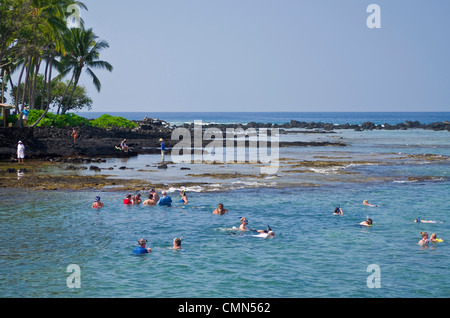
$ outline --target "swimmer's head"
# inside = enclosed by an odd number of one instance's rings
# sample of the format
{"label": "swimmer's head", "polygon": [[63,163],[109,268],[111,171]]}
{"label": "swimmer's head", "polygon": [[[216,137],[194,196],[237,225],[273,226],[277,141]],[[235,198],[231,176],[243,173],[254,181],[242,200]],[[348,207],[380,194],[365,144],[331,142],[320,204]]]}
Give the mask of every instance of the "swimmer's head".
{"label": "swimmer's head", "polygon": [[368,218],[367,217],[367,221],[369,225],[372,225],[372,219]]}
{"label": "swimmer's head", "polygon": [[420,235],[423,237],[428,237],[428,233],[426,232],[420,232]]}
{"label": "swimmer's head", "polygon": [[246,223],[247,225],[248,221],[245,217],[244,218],[243,216],[240,220],[241,223]]}
{"label": "swimmer's head", "polygon": [[95,198],[95,202],[101,201],[100,200],[100,196],[98,196]]}
{"label": "swimmer's head", "polygon": [[270,237],[274,237],[275,233],[271,230],[267,233],[268,235],[266,236]]}
{"label": "swimmer's head", "polygon": [[175,238],[173,241],[175,246],[181,246],[181,238]]}
{"label": "swimmer's head", "polygon": [[144,246],[144,248],[147,242],[147,240],[143,238],[142,238],[138,240],[138,243],[140,246]]}

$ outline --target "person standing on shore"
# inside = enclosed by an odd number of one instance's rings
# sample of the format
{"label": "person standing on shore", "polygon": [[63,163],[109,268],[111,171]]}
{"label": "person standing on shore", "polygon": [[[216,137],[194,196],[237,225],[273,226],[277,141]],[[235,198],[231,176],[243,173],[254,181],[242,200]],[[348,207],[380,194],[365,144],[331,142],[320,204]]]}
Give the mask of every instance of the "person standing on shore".
{"label": "person standing on shore", "polygon": [[165,152],[165,146],[164,142],[162,138],[159,139],[159,140],[161,143],[160,147],[161,149],[161,162],[164,162]]}
{"label": "person standing on shore", "polygon": [[23,165],[24,163],[25,151],[25,147],[22,142],[23,141],[18,141],[17,150],[17,155],[18,163],[19,165]]}
{"label": "person standing on shore", "polygon": [[23,118],[22,116],[24,124],[27,125],[27,122],[29,114],[29,110],[28,110],[27,106],[25,106],[23,111],[22,112]]}
{"label": "person standing on shore", "polygon": [[76,129],[74,127],[71,135],[74,139],[73,141],[75,146],[76,142],[76,141],[78,137],[78,133]]}

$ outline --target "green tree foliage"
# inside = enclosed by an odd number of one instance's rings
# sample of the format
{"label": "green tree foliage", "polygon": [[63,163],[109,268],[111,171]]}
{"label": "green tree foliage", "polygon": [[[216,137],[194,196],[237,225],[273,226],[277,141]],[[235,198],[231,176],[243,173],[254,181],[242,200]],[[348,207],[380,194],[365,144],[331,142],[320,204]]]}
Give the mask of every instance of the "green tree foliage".
{"label": "green tree foliage", "polygon": [[[78,88],[78,82],[83,68],[93,80],[95,87],[100,91],[101,83],[93,69],[105,69],[112,72],[112,67],[108,62],[100,60],[100,52],[110,46],[104,41],[99,39],[91,29],[85,29],[82,19],[77,27],[69,28],[67,21],[74,14],[70,8],[75,6],[80,9],[87,9],[81,1],[67,0],[0,0],[0,73],[1,93],[0,100],[4,100],[7,89],[14,102],[16,114],[20,114],[26,104],[31,109],[45,109],[42,114],[32,125],[37,125],[46,115],[50,107],[54,107],[55,97],[63,114],[70,110],[78,109],[91,106],[92,101],[88,99],[84,88]],[[60,79],[72,72],[70,80],[63,83]],[[16,75],[17,82],[12,85],[12,73]],[[12,92],[13,86],[20,88]],[[17,123],[21,124],[21,114]],[[8,87],[2,84],[11,83]]]}
{"label": "green tree foliage", "polygon": [[117,127],[134,128],[138,126],[137,124],[122,117],[118,116],[113,116],[106,114],[104,114],[91,122],[91,125],[95,127],[104,128],[110,128],[114,126]]}

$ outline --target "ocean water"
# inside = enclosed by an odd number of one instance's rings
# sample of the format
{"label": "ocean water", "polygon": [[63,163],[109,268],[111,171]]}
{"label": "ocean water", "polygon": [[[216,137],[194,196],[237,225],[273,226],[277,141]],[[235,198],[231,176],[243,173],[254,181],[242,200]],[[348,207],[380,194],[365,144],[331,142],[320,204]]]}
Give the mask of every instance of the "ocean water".
{"label": "ocean water", "polygon": [[[174,200],[173,207],[124,206],[122,202],[125,193],[113,189],[73,191],[37,191],[1,188],[3,198],[0,202],[0,297],[66,297],[237,298],[297,298],[310,297],[357,298],[446,298],[450,296],[449,260],[450,252],[450,140],[448,131],[427,131],[418,129],[402,131],[363,131],[343,130],[325,134],[292,133],[280,135],[280,141],[343,141],[348,147],[280,147],[278,171],[270,175],[259,174],[260,164],[202,164],[188,163],[168,164],[168,170],[157,169],[159,155],[141,155],[127,159],[109,159],[97,165],[102,169],[101,173],[129,180],[136,179],[148,180],[148,187],[140,192],[145,196],[152,184],[162,183]],[[254,232],[240,233],[237,229],[240,217],[247,217],[250,229],[266,229],[268,225],[275,231],[275,238],[267,239],[253,236]],[[80,267],[80,288],[68,288],[67,281],[72,272],[66,270],[71,263]],[[139,256],[131,255],[139,238],[146,238],[153,253]],[[421,231],[437,234],[444,242],[418,246]],[[189,203],[185,205],[179,203],[178,185],[185,181]],[[408,117],[390,118],[388,113],[377,115],[391,123],[417,119]],[[98,211],[90,208],[95,197],[100,194],[105,207]],[[222,203],[229,212],[224,215],[212,215],[217,203]],[[170,248],[175,237],[182,237],[182,250],[176,251]],[[373,227],[363,227],[358,224],[369,216],[373,221]],[[63,167],[55,167],[41,173],[67,173]],[[307,163],[329,161],[336,164],[313,167]],[[338,205],[345,213],[339,216],[331,214]],[[428,224],[413,222],[418,218],[437,222]],[[361,205],[364,199],[379,206],[371,207]],[[224,178],[225,173],[240,173],[236,178]],[[97,173],[88,169],[77,173],[92,174]],[[246,121],[236,116],[229,121]],[[375,281],[379,282],[379,288],[372,288]],[[335,115],[326,114],[326,122]],[[207,121],[214,118],[192,118]]]}
{"label": "ocean water", "polygon": [[[407,120],[412,121],[418,121],[424,124],[446,121],[450,121],[450,112],[154,112],[151,111],[147,112],[111,112],[107,114],[115,116],[120,116],[132,120],[141,120],[145,117],[162,119],[173,125],[180,125],[186,123],[191,123],[197,120],[201,120],[205,123],[224,123],[222,124],[258,122],[259,123],[274,123],[279,124],[288,123],[292,120],[308,122],[317,122],[337,124],[362,124],[363,122],[370,121],[378,125],[387,123],[391,124],[403,123]],[[78,114],[83,117],[95,119],[105,113],[101,112],[79,112]]]}

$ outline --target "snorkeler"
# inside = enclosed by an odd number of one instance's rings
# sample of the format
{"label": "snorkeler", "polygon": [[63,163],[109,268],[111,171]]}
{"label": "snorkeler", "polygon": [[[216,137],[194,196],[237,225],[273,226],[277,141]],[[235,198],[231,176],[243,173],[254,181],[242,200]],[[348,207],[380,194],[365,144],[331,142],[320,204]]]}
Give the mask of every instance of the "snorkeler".
{"label": "snorkeler", "polygon": [[256,237],[269,238],[273,238],[275,234],[272,229],[271,229],[269,225],[266,230],[258,230],[256,231],[260,234],[254,235],[252,236]]}
{"label": "snorkeler", "polygon": [[244,231],[250,230],[247,228],[248,220],[244,217],[243,216],[240,220],[241,223],[239,227],[239,230]]}
{"label": "snorkeler", "polygon": [[179,202],[182,203],[188,203],[188,200],[186,194],[186,190],[184,189],[182,190],[180,190],[180,197],[181,195]]}
{"label": "snorkeler", "polygon": [[360,223],[359,224],[359,225],[366,226],[372,226],[372,219],[368,218],[366,220]]}
{"label": "snorkeler", "polygon": [[363,203],[363,205],[366,205],[372,207],[378,207],[378,205],[371,204],[366,200],[364,200]]}
{"label": "snorkeler", "polygon": [[337,207],[336,206],[334,213],[332,214],[337,215],[343,215],[343,212],[341,208],[339,207],[341,206]]}
{"label": "snorkeler", "polygon": [[92,204],[92,208],[96,208],[97,209],[105,206],[103,204],[100,200],[100,196],[97,196],[95,199],[94,203]]}
{"label": "snorkeler", "polygon": [[414,220],[415,223],[438,223],[435,221],[421,220],[420,217],[419,218]]}
{"label": "snorkeler", "polygon": [[138,242],[139,246],[134,249],[133,252],[135,254],[143,254],[150,253],[152,248],[146,247],[147,240],[142,238],[143,239],[138,240]]}
{"label": "snorkeler", "polygon": [[132,199],[132,195],[131,194],[127,194],[126,198],[123,200],[123,204],[128,205],[132,205],[133,203]]}

